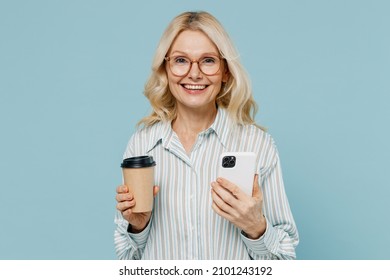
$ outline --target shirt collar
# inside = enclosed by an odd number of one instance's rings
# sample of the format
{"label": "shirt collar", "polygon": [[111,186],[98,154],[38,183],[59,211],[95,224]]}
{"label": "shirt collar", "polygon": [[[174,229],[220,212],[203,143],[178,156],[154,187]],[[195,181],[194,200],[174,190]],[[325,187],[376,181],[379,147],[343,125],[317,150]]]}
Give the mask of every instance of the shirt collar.
{"label": "shirt collar", "polygon": [[[230,134],[233,122],[230,119],[226,110],[222,108],[218,108],[217,114],[215,119],[212,125],[207,129],[200,134],[207,135],[214,132],[223,146],[226,147],[227,145],[229,134]],[[147,149],[148,152],[155,148],[160,142],[164,148],[168,148],[171,139],[174,133],[172,129],[170,121],[162,121],[154,125],[156,128],[151,130],[151,140],[149,145]]]}
{"label": "shirt collar", "polygon": [[217,115],[214,122],[210,127],[209,130],[213,130],[216,134],[219,140],[224,147],[226,147],[227,146],[228,138],[230,134],[232,128],[233,122],[231,121],[227,111],[224,109],[219,107],[218,110]]}
{"label": "shirt collar", "polygon": [[166,148],[168,144],[171,137],[172,137],[173,131],[171,127],[171,122],[169,121],[160,121],[149,128],[150,137],[151,141],[148,144],[147,148],[147,152],[149,152],[154,149],[157,145],[161,143]]}

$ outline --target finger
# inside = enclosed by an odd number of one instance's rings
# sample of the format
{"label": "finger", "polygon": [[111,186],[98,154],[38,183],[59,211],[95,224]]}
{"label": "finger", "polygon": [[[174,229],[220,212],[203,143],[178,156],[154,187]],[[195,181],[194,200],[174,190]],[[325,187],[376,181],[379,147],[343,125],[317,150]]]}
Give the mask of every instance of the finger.
{"label": "finger", "polygon": [[123,212],[131,208],[135,205],[135,200],[131,200],[133,201],[127,201],[121,202],[116,205],[116,207],[119,211]]}
{"label": "finger", "polygon": [[252,196],[253,198],[260,199],[262,198],[262,194],[258,179],[259,177],[257,173],[254,178],[254,182]]}
{"label": "finger", "polygon": [[125,185],[121,185],[117,187],[116,192],[119,193],[124,193],[128,192],[128,187]]}
{"label": "finger", "polygon": [[212,208],[216,214],[217,213],[220,216],[230,221],[232,220],[232,217],[227,213],[222,210],[217,206],[215,202],[212,203]]}
{"label": "finger", "polygon": [[259,193],[260,189],[259,191],[258,175],[259,174],[255,174],[254,179],[253,186],[252,197],[257,197]]}
{"label": "finger", "polygon": [[118,194],[117,194],[115,198],[116,198],[117,202],[129,201],[133,199],[134,197],[132,193],[120,193]]}
{"label": "finger", "polygon": [[134,213],[132,212],[131,208],[128,209],[122,212],[122,214],[125,218],[126,215],[126,217],[130,217],[130,215]]}
{"label": "finger", "polygon": [[238,199],[228,190],[220,185],[220,184],[216,182],[212,182],[211,184],[212,188],[215,192],[224,202],[233,207],[233,206],[237,204]]}
{"label": "finger", "polygon": [[159,191],[160,189],[160,187],[158,186],[154,186],[153,189],[153,196],[155,197]]}
{"label": "finger", "polygon": [[242,191],[239,186],[236,185],[231,182],[230,181],[220,177],[217,179],[217,183],[221,186],[227,190],[237,198],[240,200],[244,199],[246,195]]}
{"label": "finger", "polygon": [[229,204],[225,203],[225,202],[212,188],[211,193],[212,199],[213,201],[219,209],[221,209],[223,212],[228,213],[232,212],[233,209],[232,208]]}

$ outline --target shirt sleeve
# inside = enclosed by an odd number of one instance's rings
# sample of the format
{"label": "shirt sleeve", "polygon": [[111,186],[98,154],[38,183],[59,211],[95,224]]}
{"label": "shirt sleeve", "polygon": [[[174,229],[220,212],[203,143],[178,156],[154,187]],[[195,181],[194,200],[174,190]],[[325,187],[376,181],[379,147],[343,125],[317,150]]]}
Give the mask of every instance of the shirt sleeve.
{"label": "shirt sleeve", "polygon": [[121,213],[117,211],[115,218],[116,229],[115,230],[114,237],[115,249],[117,257],[122,260],[127,260],[131,259],[133,260],[137,260],[141,259],[149,235],[151,220],[145,229],[141,232],[136,234],[127,232],[127,229],[129,224],[123,217]]}
{"label": "shirt sleeve", "polygon": [[267,227],[265,232],[259,239],[255,240],[250,239],[241,233],[242,239],[246,246],[249,254],[252,259],[296,259],[295,249],[299,241],[298,232],[293,218],[285,191],[279,157],[276,148],[272,142],[272,164],[265,168],[260,172],[261,178],[260,183],[263,193],[263,209],[267,223]]}
{"label": "shirt sleeve", "polygon": [[[119,259],[124,260],[132,259],[135,260],[141,259],[149,234],[153,213],[150,221],[145,229],[141,232],[136,234],[130,233],[127,230],[129,224],[123,217],[120,211],[116,211],[115,220],[116,228],[114,234],[114,241],[116,254]],[[132,144],[136,135],[133,135],[129,141],[124,154],[122,158],[127,158],[135,155],[134,149]]]}

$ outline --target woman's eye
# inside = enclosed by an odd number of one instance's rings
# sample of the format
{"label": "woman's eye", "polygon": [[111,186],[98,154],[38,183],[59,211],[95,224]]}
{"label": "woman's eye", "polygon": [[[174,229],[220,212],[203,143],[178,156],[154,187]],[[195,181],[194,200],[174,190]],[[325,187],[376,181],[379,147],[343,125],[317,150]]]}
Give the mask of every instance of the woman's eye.
{"label": "woman's eye", "polygon": [[209,57],[202,59],[202,63],[205,64],[214,64],[216,63],[216,59],[214,58]]}
{"label": "woman's eye", "polygon": [[180,64],[184,64],[188,63],[188,59],[187,59],[183,57],[178,57],[176,58],[175,59],[175,63]]}

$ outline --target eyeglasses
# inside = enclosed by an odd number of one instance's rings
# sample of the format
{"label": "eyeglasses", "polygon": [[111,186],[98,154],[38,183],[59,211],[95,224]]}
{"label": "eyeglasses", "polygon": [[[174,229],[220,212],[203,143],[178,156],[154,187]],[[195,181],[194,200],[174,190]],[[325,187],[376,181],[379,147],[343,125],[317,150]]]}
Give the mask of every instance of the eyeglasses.
{"label": "eyeglasses", "polygon": [[192,60],[185,56],[177,56],[165,57],[165,59],[169,64],[170,69],[174,76],[184,76],[188,74],[191,68],[193,63],[197,63],[200,70],[204,74],[209,76],[214,75],[219,71],[221,63],[221,58],[212,55],[208,55],[201,58],[197,60]]}

